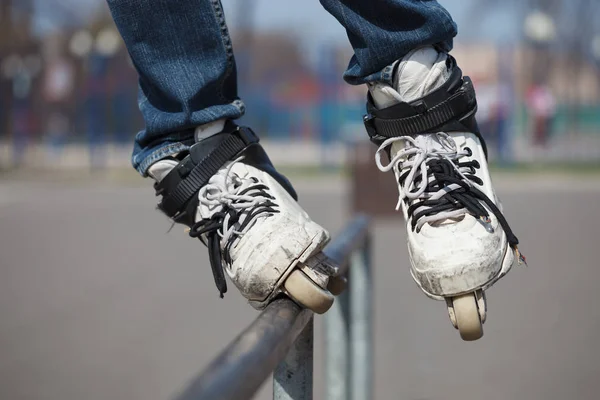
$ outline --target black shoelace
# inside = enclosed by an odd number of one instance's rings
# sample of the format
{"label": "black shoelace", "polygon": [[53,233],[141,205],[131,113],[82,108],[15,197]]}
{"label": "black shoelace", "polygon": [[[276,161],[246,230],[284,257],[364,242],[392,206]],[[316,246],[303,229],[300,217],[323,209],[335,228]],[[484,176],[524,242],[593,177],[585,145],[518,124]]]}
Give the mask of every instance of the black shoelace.
{"label": "black shoelace", "polygon": [[[198,238],[204,242],[202,235],[206,236],[206,243],[209,253],[209,259],[216,286],[220,293],[221,298],[228,291],[223,269],[223,262],[230,265],[232,261],[230,251],[239,235],[249,229],[259,215],[280,213],[276,208],[275,198],[268,193],[269,188],[252,177],[253,184],[235,193],[235,197],[241,197],[237,200],[233,199],[229,204],[223,204],[220,210],[212,214],[210,218],[205,218],[196,222],[190,229],[189,236]],[[248,207],[243,204],[248,202],[240,196],[261,197],[266,199]],[[221,241],[225,234],[224,230],[231,231],[227,237],[223,250],[221,250]],[[226,221],[227,227],[223,227]]]}
{"label": "black shoelace", "polygon": [[[408,207],[407,213],[411,219],[411,226],[414,231],[420,218],[435,215],[442,212],[465,209],[472,215],[486,224],[487,229],[491,229],[488,208],[497,219],[499,223],[507,236],[507,240],[511,247],[516,248],[519,242],[517,238],[513,233],[506,219],[500,210],[488,196],[480,190],[466,182],[456,169],[466,172],[462,173],[466,179],[481,186],[484,182],[474,174],[481,167],[477,160],[460,162],[456,160],[451,161],[445,158],[439,158],[426,161],[428,182],[424,193],[435,193],[452,185],[460,186],[447,192],[437,199],[427,199],[418,201]],[[410,171],[406,171],[399,176],[399,183],[403,185]],[[414,180],[415,186],[422,182],[422,175],[416,175]],[[420,207],[430,207],[424,210],[417,211]],[[465,150],[472,154],[470,148],[465,148]],[[410,201],[407,197],[405,201]]]}

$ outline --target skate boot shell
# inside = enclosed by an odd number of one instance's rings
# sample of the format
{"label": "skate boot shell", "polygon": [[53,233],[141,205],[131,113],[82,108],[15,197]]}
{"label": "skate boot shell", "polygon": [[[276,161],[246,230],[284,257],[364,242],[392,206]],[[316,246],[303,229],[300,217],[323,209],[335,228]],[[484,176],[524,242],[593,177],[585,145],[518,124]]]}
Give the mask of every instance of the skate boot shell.
{"label": "skate boot shell", "polygon": [[372,141],[379,146],[376,155],[376,164],[381,171],[394,171],[399,192],[397,209],[401,209],[406,223],[411,276],[426,295],[437,300],[446,300],[451,321],[465,340],[476,340],[483,335],[482,325],[486,318],[486,302],[484,291],[505,275],[516,262],[524,261],[517,250],[518,241],[500,210],[499,203],[493,188],[487,164],[487,151],[475,120],[476,98],[471,80],[462,73],[451,56],[437,51],[431,46],[411,52],[396,64],[393,85],[378,82],[370,85],[365,126]]}
{"label": "skate boot shell", "polygon": [[296,193],[286,178],[275,170],[251,129],[227,122],[219,133],[208,135],[203,131],[201,140],[192,146],[189,151],[176,158],[163,159],[152,166],[148,173],[156,180],[155,189],[161,200],[157,207],[176,222],[187,225],[190,236],[200,239],[208,248],[210,262],[215,282],[221,296],[227,291],[225,274],[255,309],[262,309],[276,297],[285,294],[301,305],[319,313],[327,311],[333,303],[333,296],[327,289],[330,275],[336,273],[336,267],[320,252],[329,240],[328,232],[312,220],[297,202]]}

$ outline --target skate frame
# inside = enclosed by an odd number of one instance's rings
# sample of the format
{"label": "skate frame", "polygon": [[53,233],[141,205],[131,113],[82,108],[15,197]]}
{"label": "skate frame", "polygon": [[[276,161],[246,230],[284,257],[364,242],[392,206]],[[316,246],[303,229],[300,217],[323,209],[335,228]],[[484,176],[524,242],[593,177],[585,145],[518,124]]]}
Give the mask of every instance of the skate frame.
{"label": "skate frame", "polygon": [[[273,302],[228,346],[208,366],[200,375],[193,379],[175,400],[233,400],[250,399],[269,376],[273,372],[273,399],[278,400],[313,400],[313,364],[314,324],[312,311],[300,307],[287,297]],[[358,216],[325,248],[324,253],[340,265],[339,275],[348,277],[348,288],[336,298],[334,305],[324,316],[326,340],[325,362],[326,372],[326,400],[366,400],[372,397],[372,304],[371,243],[368,217]]]}

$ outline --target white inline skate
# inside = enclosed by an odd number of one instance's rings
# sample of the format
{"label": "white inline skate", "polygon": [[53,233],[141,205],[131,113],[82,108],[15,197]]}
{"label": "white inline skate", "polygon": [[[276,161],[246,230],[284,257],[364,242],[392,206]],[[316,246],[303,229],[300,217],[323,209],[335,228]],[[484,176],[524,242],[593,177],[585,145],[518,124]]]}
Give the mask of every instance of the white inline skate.
{"label": "white inline skate", "polygon": [[[453,58],[430,47],[412,51],[396,65],[392,87],[382,82],[369,85],[369,104],[365,124],[372,141],[380,146],[376,154],[377,167],[382,171],[394,170],[399,192],[398,208],[402,209],[407,226],[411,274],[418,286],[431,298],[446,301],[451,322],[464,340],[477,340],[483,335],[482,325],[486,318],[486,301],[484,291],[509,271],[513,264],[525,262],[517,248],[518,243],[500,209],[500,205],[493,189],[487,165],[485,144],[480,134],[474,117],[476,110],[475,93],[469,78],[463,77]],[[384,153],[388,156],[389,162],[381,161]]]}
{"label": "white inline skate", "polygon": [[210,133],[179,158],[164,159],[151,166],[148,174],[155,179],[157,195],[163,196],[158,207],[175,221],[189,226],[189,235],[198,238],[208,247],[210,262],[216,285],[221,295],[228,290],[223,270],[253,307],[261,309],[276,297],[284,293],[301,305],[321,314],[331,307],[334,297],[327,289],[329,277],[336,273],[336,267],[320,252],[329,240],[328,232],[312,220],[296,201],[296,194],[286,178],[276,172],[253,132],[249,128],[239,127],[231,122],[219,123],[198,128],[196,134],[216,129],[217,134]]}

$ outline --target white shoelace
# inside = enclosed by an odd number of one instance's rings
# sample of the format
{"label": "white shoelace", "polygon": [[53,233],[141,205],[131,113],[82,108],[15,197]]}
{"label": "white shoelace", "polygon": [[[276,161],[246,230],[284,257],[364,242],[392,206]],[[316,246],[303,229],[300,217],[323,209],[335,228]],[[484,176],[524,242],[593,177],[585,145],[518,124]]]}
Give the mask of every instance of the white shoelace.
{"label": "white shoelace", "polygon": [[258,206],[262,203],[271,200],[265,196],[264,188],[264,184],[259,181],[255,181],[250,178],[241,179],[237,174],[231,172],[233,166],[245,157],[242,156],[232,162],[228,167],[222,176],[223,178],[208,184],[201,188],[199,192],[199,199],[200,203],[208,207],[223,206],[238,211],[240,215],[238,219],[233,223],[231,223],[231,216],[227,213],[224,218],[222,224],[222,228],[217,232],[221,239],[220,244],[223,249],[233,235],[243,236],[244,232],[251,228],[251,223],[244,227],[243,231],[236,230],[236,226],[244,226],[244,222],[250,213],[250,210]]}
{"label": "white shoelace", "polygon": [[[396,137],[388,139],[381,144],[375,155],[376,164],[380,171],[385,172],[393,170],[398,179],[403,172],[409,171],[402,184],[398,183],[399,197],[396,210],[400,208],[402,201],[407,198],[412,202],[416,200],[436,200],[448,193],[461,187],[460,185],[453,183],[435,192],[427,192],[426,190],[433,177],[428,177],[429,173],[427,163],[432,160],[448,160],[458,174],[470,187],[474,184],[464,175],[470,171],[469,167],[460,168],[453,162],[464,156],[469,156],[468,151],[460,151],[455,141],[447,133],[439,132],[434,134],[441,146],[435,147],[419,143],[413,137],[407,136]],[[447,211],[421,217],[417,222],[416,229],[420,229],[424,224],[462,216],[469,212],[465,207],[460,209]],[[383,164],[381,157],[396,142],[403,142],[405,147],[394,155],[388,164]],[[417,213],[433,208],[429,206],[420,206],[413,213]],[[422,177],[417,185],[414,180],[418,176]]]}

